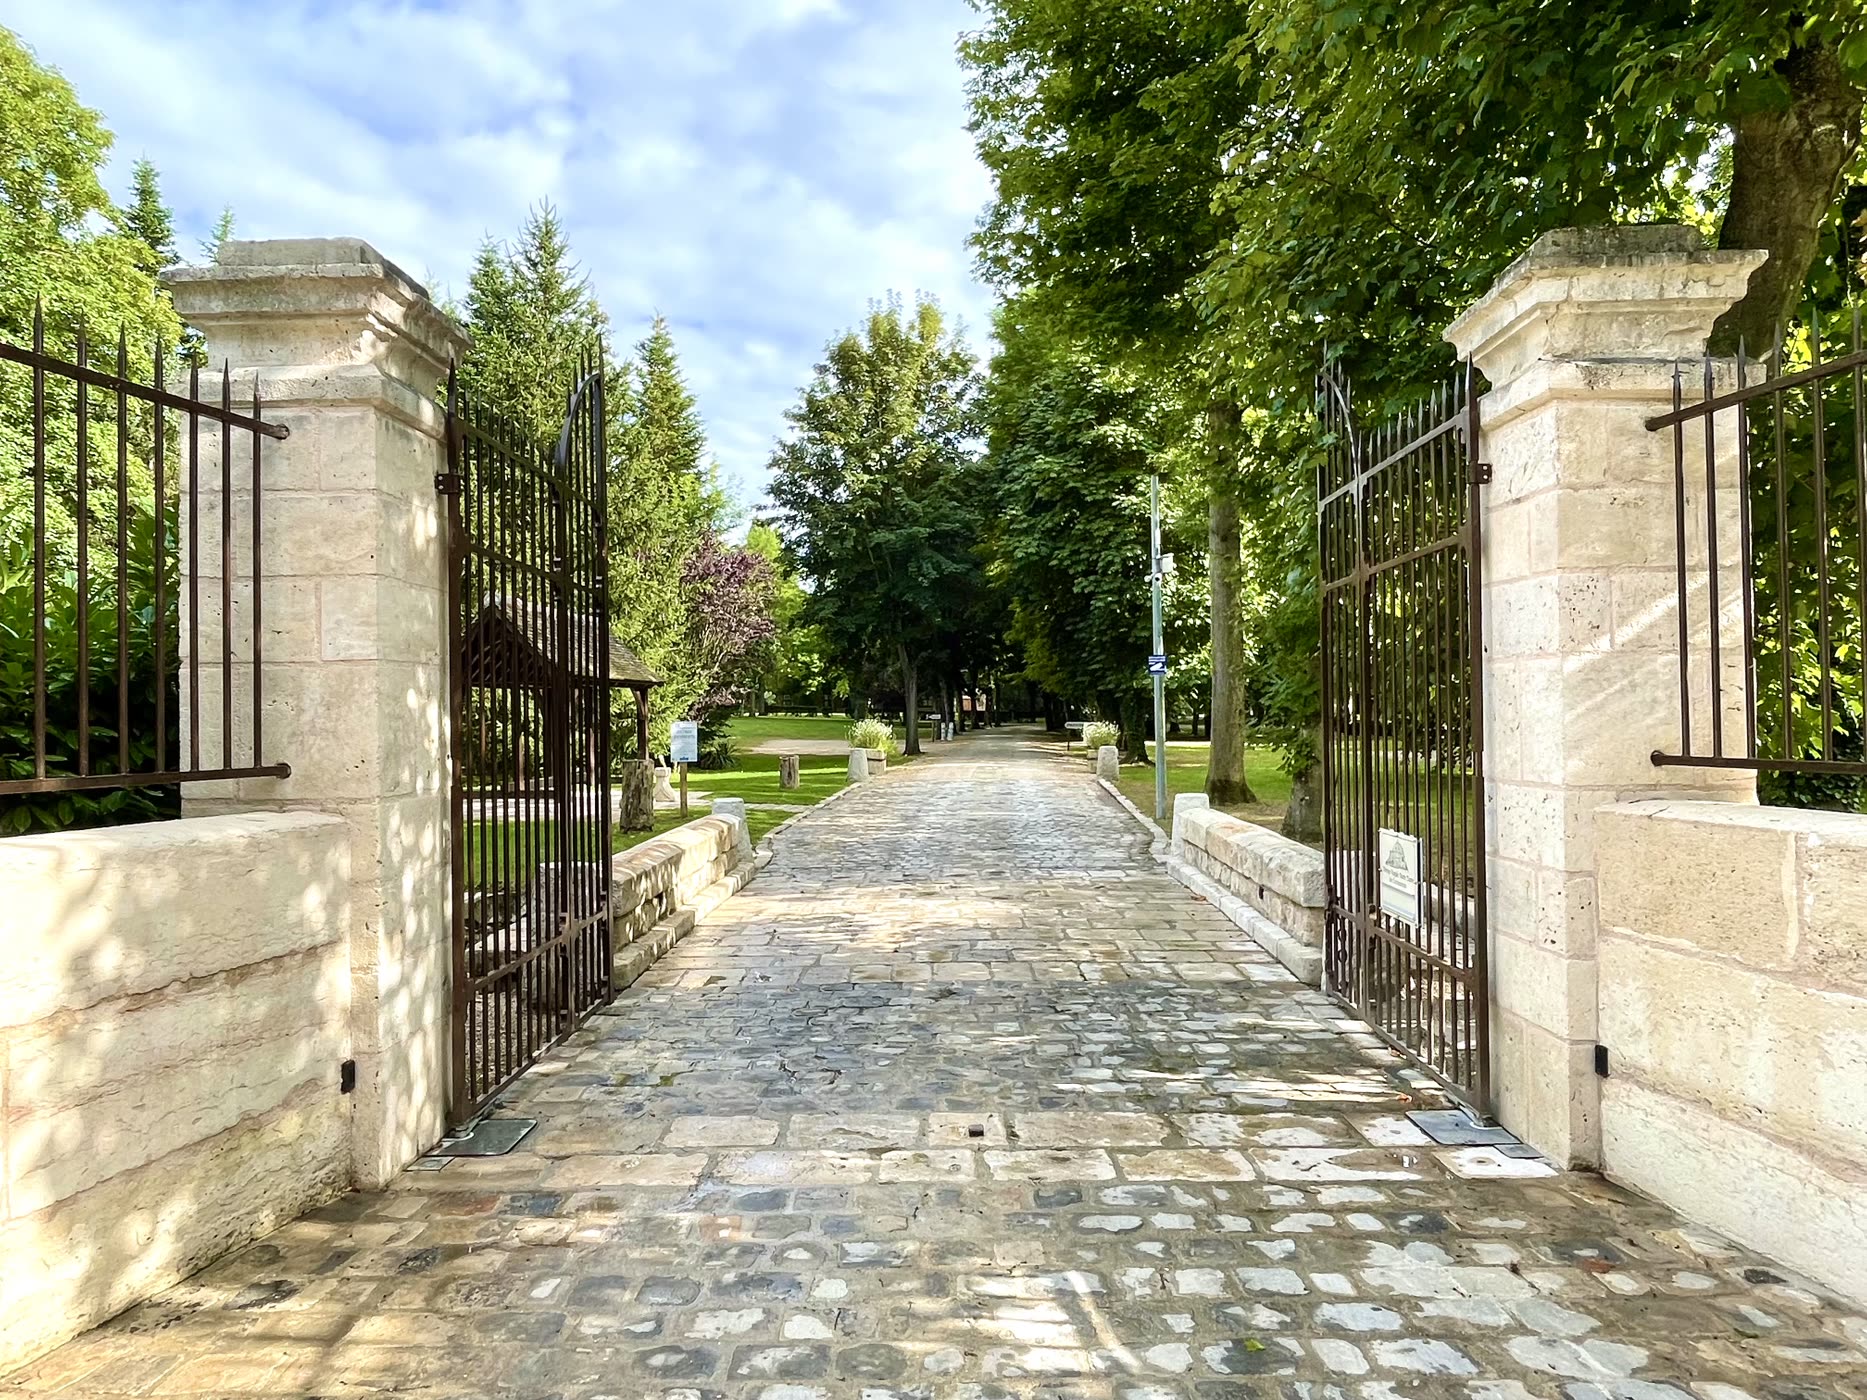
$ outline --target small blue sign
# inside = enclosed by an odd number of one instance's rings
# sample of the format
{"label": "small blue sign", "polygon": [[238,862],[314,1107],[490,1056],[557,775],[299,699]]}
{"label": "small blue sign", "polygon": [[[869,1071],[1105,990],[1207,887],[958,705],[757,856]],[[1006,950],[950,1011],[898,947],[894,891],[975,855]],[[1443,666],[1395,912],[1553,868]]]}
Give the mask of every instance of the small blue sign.
{"label": "small blue sign", "polygon": [[1163,654],[1151,654],[1148,659],[1148,670],[1151,675],[1164,676],[1168,673],[1168,657]]}

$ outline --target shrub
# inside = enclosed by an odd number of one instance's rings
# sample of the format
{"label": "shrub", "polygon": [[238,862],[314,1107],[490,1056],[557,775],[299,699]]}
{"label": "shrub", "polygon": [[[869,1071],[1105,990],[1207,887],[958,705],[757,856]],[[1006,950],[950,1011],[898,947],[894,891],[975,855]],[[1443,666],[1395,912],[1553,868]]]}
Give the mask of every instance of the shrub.
{"label": "shrub", "polygon": [[902,749],[892,727],[886,720],[870,717],[856,722],[849,730],[849,740],[853,748],[872,750],[880,750],[890,757],[898,756]]}
{"label": "shrub", "polygon": [[737,745],[731,737],[725,733],[707,734],[703,732],[698,743],[696,768],[705,771],[726,771],[736,769],[738,765]]}
{"label": "shrub", "polygon": [[1106,721],[1094,721],[1085,725],[1082,737],[1092,758],[1100,748],[1106,746],[1120,747],[1120,729],[1117,724]]}

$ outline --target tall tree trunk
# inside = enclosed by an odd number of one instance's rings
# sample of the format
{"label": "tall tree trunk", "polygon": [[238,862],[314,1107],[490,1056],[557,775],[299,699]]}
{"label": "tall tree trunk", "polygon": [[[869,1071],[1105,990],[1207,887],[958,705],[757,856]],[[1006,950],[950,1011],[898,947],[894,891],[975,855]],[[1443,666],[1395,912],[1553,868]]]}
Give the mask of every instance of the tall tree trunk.
{"label": "tall tree trunk", "polygon": [[1842,175],[1861,147],[1864,90],[1852,83],[1833,52],[1824,45],[1794,49],[1776,68],[1789,88],[1790,102],[1785,109],[1751,112],[1733,122],[1731,194],[1719,238],[1721,249],[1763,249],[1770,259],[1752,274],[1745,297],[1718,319],[1709,343],[1713,354],[1731,354],[1742,341],[1752,355],[1763,356],[1774,346],[1777,326],[1794,312],[1819,243],[1822,224],[1834,206]]}
{"label": "tall tree trunk", "polygon": [[1121,758],[1124,763],[1149,763],[1146,742],[1149,696],[1142,691],[1128,691],[1119,700],[1120,750]]}
{"label": "tall tree trunk", "polygon": [[[1294,776],[1289,803],[1281,829],[1282,835],[1305,844],[1318,845],[1323,838],[1322,783],[1322,764],[1319,757],[1305,770]],[[1321,737],[1319,729],[1316,735],[1320,754]]]}
{"label": "tall tree trunk", "polygon": [[1241,565],[1241,535],[1237,498],[1221,467],[1216,472],[1209,503],[1209,562],[1212,680],[1209,767],[1205,793],[1216,807],[1256,801],[1245,774],[1247,724],[1243,636],[1237,622]]}
{"label": "tall tree trunk", "polygon": [[919,740],[918,691],[918,668],[904,644],[897,649],[904,689],[905,725],[906,734],[904,748],[904,755],[918,755],[922,752]]}

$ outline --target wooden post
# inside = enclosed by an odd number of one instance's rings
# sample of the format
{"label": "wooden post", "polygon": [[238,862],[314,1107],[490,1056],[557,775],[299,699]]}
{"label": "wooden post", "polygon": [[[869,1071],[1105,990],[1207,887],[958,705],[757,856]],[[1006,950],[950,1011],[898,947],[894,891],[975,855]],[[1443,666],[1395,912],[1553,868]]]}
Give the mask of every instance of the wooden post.
{"label": "wooden post", "polygon": [[677,764],[679,780],[680,814],[684,820],[688,817],[689,809],[688,786],[688,765],[685,761]]}
{"label": "wooden post", "polygon": [[780,756],[780,785],[782,790],[797,790],[801,785],[800,760],[798,755],[788,754]]}

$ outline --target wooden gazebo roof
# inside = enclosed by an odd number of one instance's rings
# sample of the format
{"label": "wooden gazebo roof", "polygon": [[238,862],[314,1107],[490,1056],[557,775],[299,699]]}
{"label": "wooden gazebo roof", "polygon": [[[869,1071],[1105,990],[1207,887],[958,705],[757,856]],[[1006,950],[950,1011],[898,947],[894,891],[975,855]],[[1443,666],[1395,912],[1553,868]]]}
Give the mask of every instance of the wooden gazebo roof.
{"label": "wooden gazebo roof", "polygon": [[572,612],[569,618],[569,657],[561,664],[557,654],[562,643],[557,610],[549,604],[488,596],[464,636],[464,652],[472,684],[485,688],[533,688],[559,678],[578,683],[604,682],[629,688],[641,695],[666,682],[612,634],[608,648],[607,677],[593,674],[602,622],[595,614]]}

